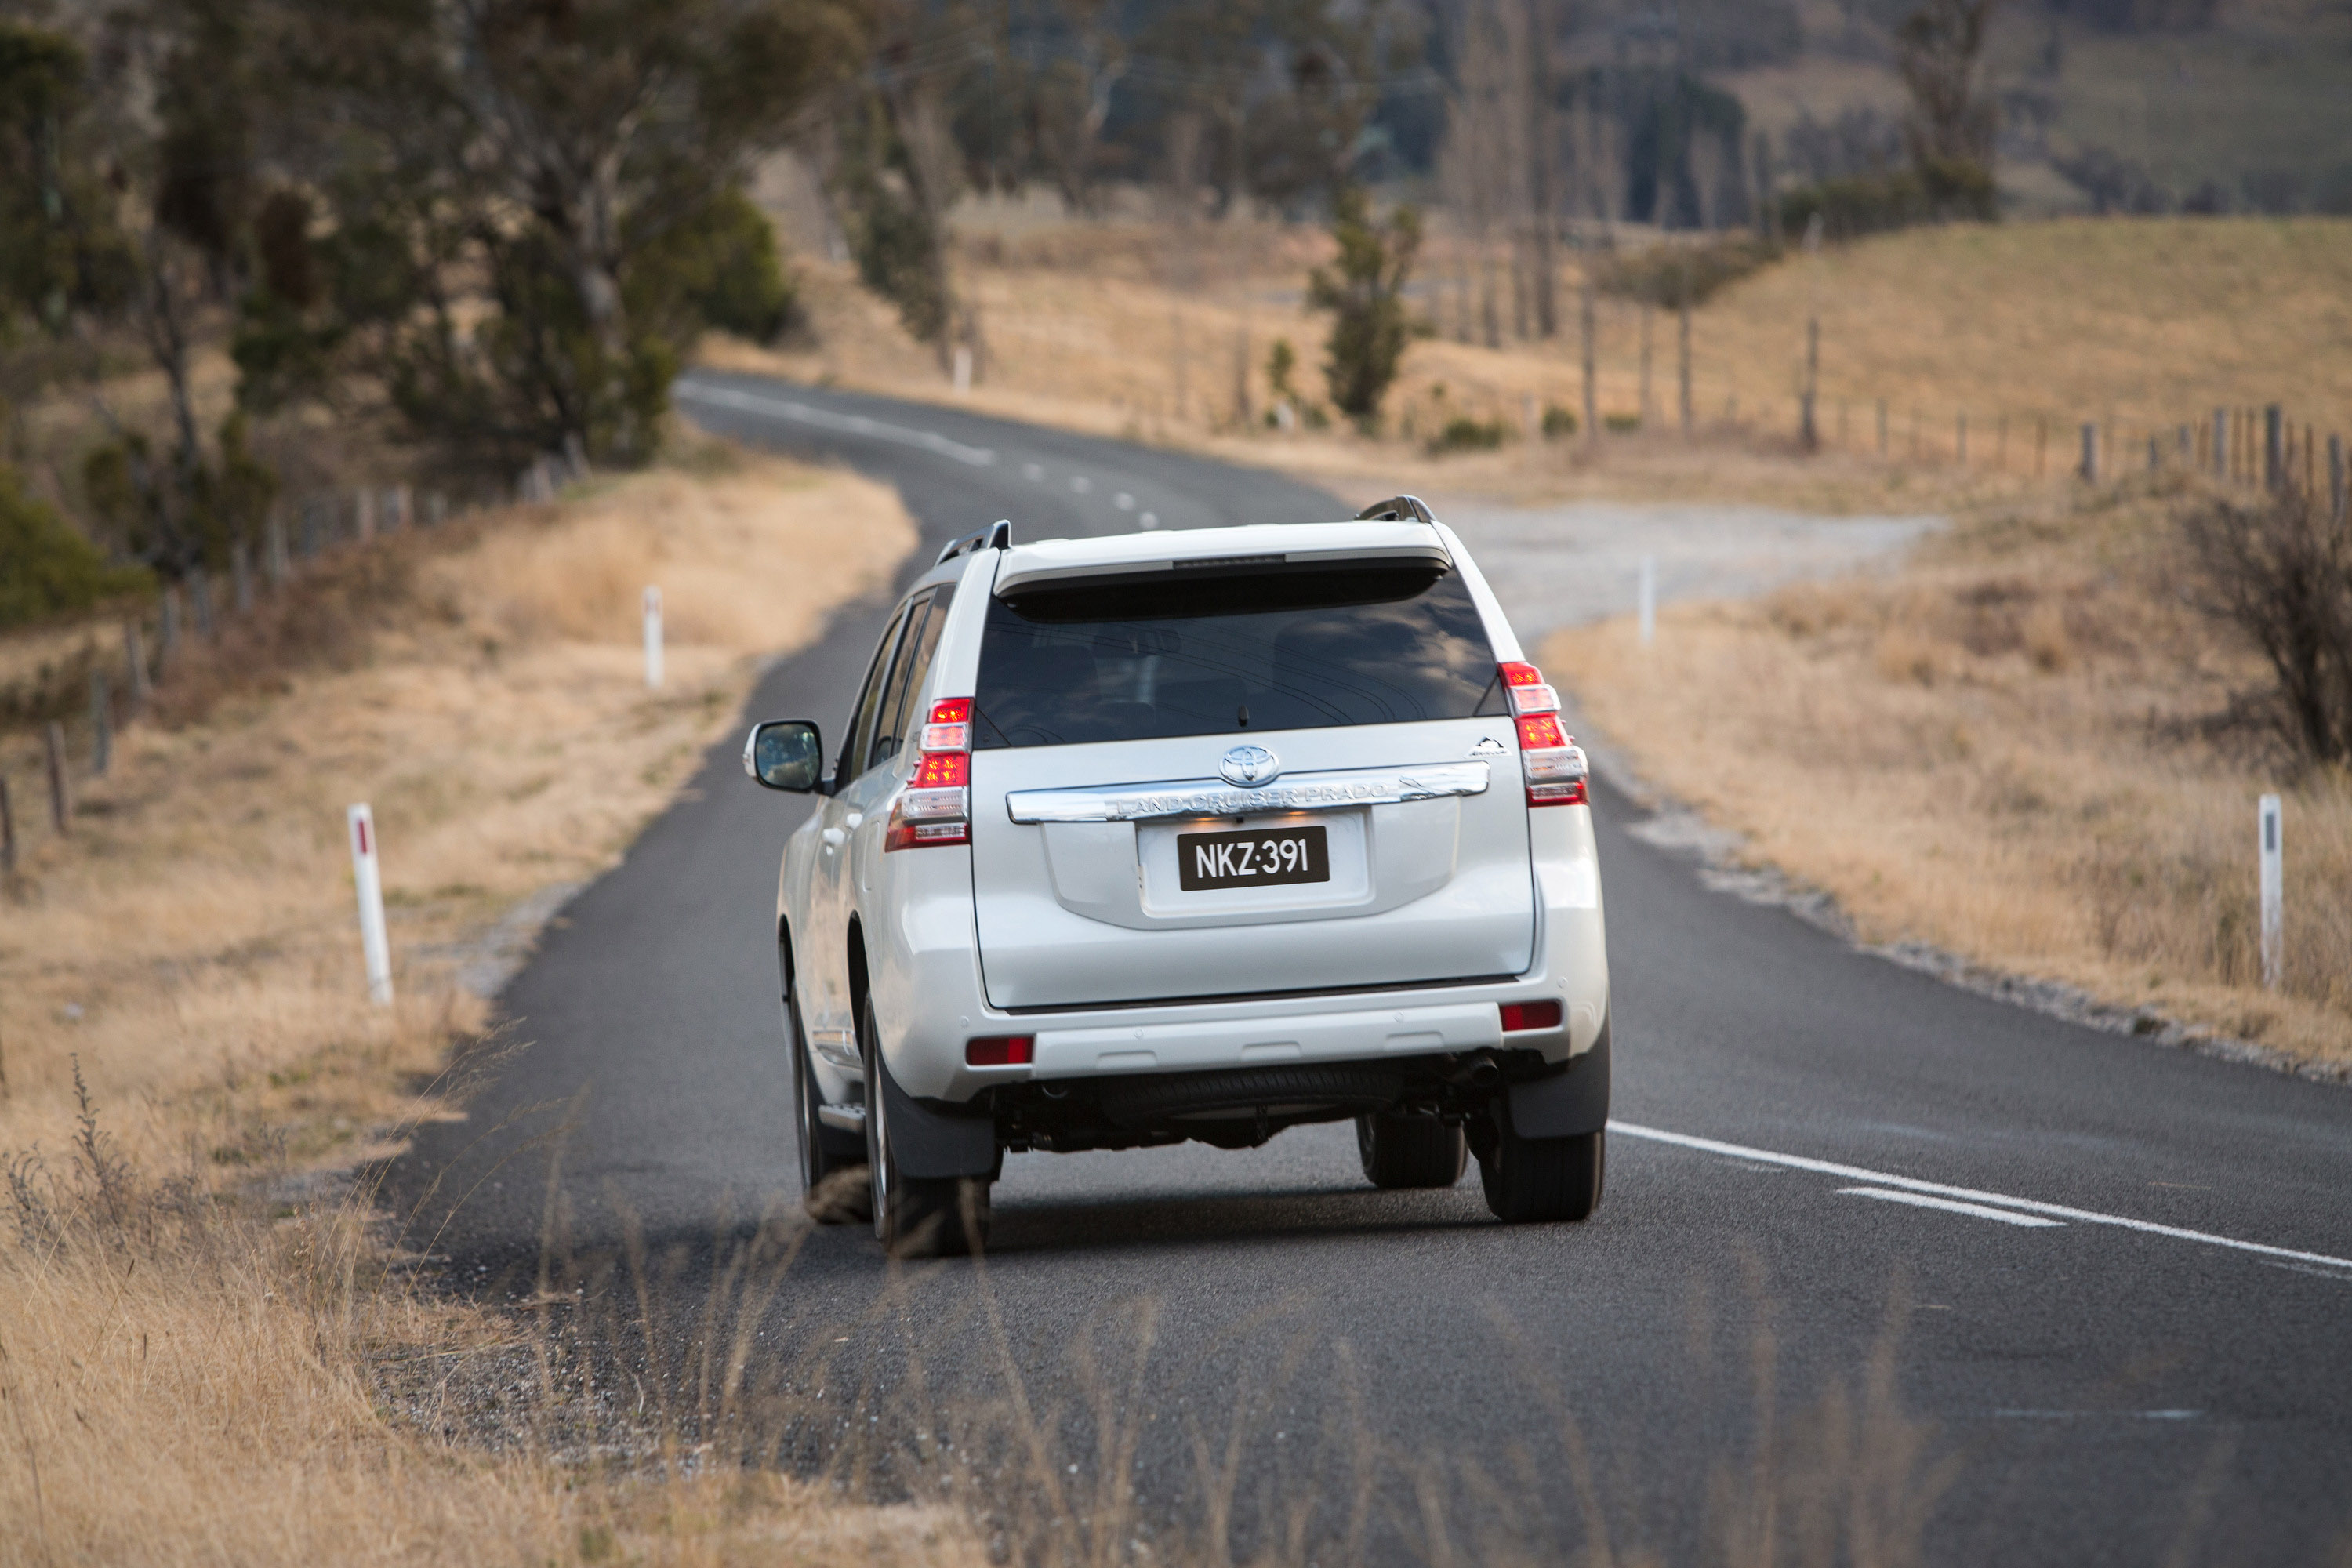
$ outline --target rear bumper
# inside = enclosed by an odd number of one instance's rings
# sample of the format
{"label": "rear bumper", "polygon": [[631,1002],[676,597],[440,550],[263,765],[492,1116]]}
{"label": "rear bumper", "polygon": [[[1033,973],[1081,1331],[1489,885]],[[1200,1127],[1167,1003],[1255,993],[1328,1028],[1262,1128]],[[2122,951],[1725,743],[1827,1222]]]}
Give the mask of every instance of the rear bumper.
{"label": "rear bumper", "polygon": [[[933,850],[903,858],[923,861],[925,887],[901,887],[896,919],[868,927],[877,937],[873,975],[882,1047],[894,1079],[912,1098],[958,1103],[1003,1083],[1403,1056],[1430,1056],[1507,1047],[1535,1050],[1555,1065],[1591,1049],[1608,1018],[1610,994],[1603,912],[1589,809],[1579,805],[1529,813],[1537,895],[1536,964],[1521,975],[1459,984],[1417,982],[1385,990],[1010,1011],[989,1005],[981,974],[968,877],[959,850]],[[1024,1067],[972,1068],[964,1062],[964,1042],[977,1036],[1034,1036],[1034,1059]],[[1562,1004],[1562,1025],[1554,1030],[1501,1031],[1500,1005],[1549,999]],[[1137,960],[1149,962],[1150,935],[1139,933]]]}

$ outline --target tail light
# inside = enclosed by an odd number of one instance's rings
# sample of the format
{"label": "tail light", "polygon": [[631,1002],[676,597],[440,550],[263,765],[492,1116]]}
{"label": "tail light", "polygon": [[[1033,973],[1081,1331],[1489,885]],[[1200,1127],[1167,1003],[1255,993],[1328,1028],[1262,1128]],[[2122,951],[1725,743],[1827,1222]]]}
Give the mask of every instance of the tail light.
{"label": "tail light", "polygon": [[1563,1016],[1562,1005],[1558,1000],[1539,1000],[1527,1003],[1506,1003],[1499,1005],[1502,1030],[1507,1033],[1514,1032],[1557,1029],[1559,1026]]}
{"label": "tail light", "polygon": [[1528,806],[1587,805],[1589,764],[1586,755],[1562,730],[1558,719],[1559,696],[1534,665],[1511,661],[1497,667],[1517,725]]}
{"label": "tail light", "polygon": [[968,1067],[996,1067],[1031,1064],[1034,1057],[1034,1036],[1029,1036],[976,1037],[968,1040],[965,1054]]}
{"label": "tail light", "polygon": [[884,843],[885,852],[911,847],[970,844],[969,788],[971,699],[949,699],[936,701],[918,736],[918,759],[914,773],[893,804]]}

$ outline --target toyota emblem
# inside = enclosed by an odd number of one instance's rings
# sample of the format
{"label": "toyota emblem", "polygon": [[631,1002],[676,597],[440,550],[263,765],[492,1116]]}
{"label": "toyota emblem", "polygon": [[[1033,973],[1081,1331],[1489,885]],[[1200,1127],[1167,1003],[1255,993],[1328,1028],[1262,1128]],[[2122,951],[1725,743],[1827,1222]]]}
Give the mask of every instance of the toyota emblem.
{"label": "toyota emblem", "polygon": [[1237,786],[1253,787],[1267,783],[1276,777],[1280,771],[1278,760],[1271,751],[1255,744],[1245,744],[1230,749],[1223,757],[1219,765],[1220,775],[1227,782]]}

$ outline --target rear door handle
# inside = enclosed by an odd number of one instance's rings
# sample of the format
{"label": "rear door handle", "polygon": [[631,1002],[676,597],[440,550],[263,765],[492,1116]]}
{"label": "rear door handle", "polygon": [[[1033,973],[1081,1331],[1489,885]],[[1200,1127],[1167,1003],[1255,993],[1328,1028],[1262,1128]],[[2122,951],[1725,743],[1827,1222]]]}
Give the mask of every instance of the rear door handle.
{"label": "rear door handle", "polygon": [[864,815],[859,812],[851,812],[846,815],[844,820],[845,827],[850,830],[855,830],[861,825],[864,819]]}

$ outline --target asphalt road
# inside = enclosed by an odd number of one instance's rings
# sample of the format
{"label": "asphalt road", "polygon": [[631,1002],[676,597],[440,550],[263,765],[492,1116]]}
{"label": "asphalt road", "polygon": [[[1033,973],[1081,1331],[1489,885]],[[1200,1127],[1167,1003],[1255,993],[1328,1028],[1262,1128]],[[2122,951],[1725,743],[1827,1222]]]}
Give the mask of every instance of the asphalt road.
{"label": "asphalt road", "polygon": [[[428,1129],[395,1180],[461,1280],[558,1300],[607,1384],[650,1362],[682,1384],[711,1321],[741,1322],[746,1376],[797,1398],[786,1458],[840,1469],[850,1447],[901,1489],[933,1484],[920,1455],[952,1426],[979,1476],[1087,1519],[1131,1482],[1118,1530],[1331,1562],[1649,1551],[1675,1562],[1751,1560],[1768,1532],[1790,1562],[2333,1563],[2352,1541],[2352,1092],[2092,1031],[1980,997],[1859,952],[1789,914],[1706,890],[1693,865],[1628,834],[1639,811],[1604,790],[1595,799],[1612,943],[1616,1097],[1606,1203],[1588,1225],[1507,1229],[1488,1220],[1471,1178],[1447,1194],[1378,1194],[1362,1184],[1347,1128],[1295,1129],[1261,1150],[1012,1156],[997,1190],[988,1261],[889,1268],[861,1226],[814,1231],[772,1289],[738,1266],[761,1208],[791,1210],[790,1092],[778,1037],[770,926],[775,859],[805,805],[752,788],[726,744],[616,869],[581,893],[501,1000],[529,1048],[501,1064],[464,1121]],[[719,433],[842,461],[898,484],[931,543],[1006,516],[1022,537],[1334,516],[1339,503],[1289,480],[1168,453],[856,395],[705,374],[682,387],[682,406]],[[887,605],[845,609],[823,641],[775,668],[753,700],[759,715],[838,721]]]}

